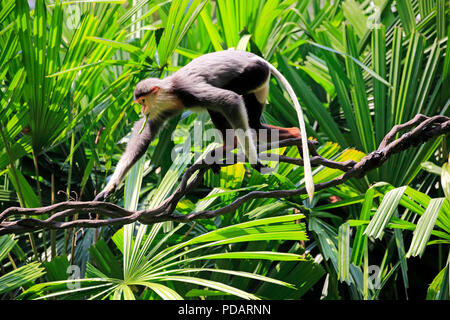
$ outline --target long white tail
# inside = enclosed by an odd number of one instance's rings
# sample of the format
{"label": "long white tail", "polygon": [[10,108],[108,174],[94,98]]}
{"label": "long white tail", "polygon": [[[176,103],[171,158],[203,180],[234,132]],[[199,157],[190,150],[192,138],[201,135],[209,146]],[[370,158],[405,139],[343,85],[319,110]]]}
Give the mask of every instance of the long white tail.
{"label": "long white tail", "polygon": [[298,117],[300,132],[301,132],[302,144],[304,169],[306,190],[309,197],[310,201],[312,201],[314,192],[314,186],[310,161],[309,155],[309,151],[307,141],[307,136],[304,119],[303,113],[297,97],[293,89],[285,77],[271,64],[265,61],[269,65],[271,73],[281,82],[286,89],[295,107]]}

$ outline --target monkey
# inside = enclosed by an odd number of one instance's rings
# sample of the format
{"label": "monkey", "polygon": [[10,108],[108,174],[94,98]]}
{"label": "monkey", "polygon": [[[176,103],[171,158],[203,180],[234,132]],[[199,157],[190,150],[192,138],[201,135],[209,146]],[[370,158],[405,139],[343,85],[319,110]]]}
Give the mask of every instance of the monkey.
{"label": "monkey", "polygon": [[[302,138],[301,148],[304,165],[306,189],[311,201],[314,190],[307,143],[307,138],[303,115],[299,102],[291,86],[284,76],[272,65],[262,58],[250,52],[235,50],[226,50],[206,54],[196,58],[183,67],[164,79],[154,78],[149,78],[139,81],[134,90],[134,102],[141,104],[144,117],[137,121],[132,130],[131,137],[123,154],[120,159],[112,176],[104,189],[95,197],[94,201],[103,201],[115,190],[128,171],[139,158],[143,156],[151,142],[168,119],[180,113],[185,109],[206,109],[215,127],[221,132],[224,138],[226,129],[241,129],[245,132],[244,136],[237,134],[237,139],[252,167],[259,171],[263,166],[259,160],[255,145],[249,129],[257,130],[262,129],[275,129],[279,131],[279,139],[294,138]],[[299,122],[299,128],[283,128],[261,123],[261,117],[269,89],[269,80],[272,73],[285,87],[296,109]]]}

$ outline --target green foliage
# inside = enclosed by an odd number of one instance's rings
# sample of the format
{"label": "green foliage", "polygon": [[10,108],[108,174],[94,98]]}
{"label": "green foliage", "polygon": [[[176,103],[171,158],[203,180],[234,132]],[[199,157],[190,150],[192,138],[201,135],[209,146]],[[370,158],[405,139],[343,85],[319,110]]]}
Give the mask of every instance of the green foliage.
{"label": "green foliage", "polygon": [[[288,223],[305,217],[301,214],[262,219],[245,223],[238,224],[207,233],[176,245],[166,246],[166,242],[184,225],[177,226],[153,247],[146,245],[156,240],[156,232],[148,233],[144,243],[139,244],[139,238],[131,239],[133,243],[131,253],[126,248],[126,232],[122,229],[111,238],[118,245],[123,255],[123,267],[102,239],[90,249],[92,259],[96,266],[88,264],[87,274],[88,278],[78,280],[80,287],[70,290],[61,285],[70,281],[54,281],[35,285],[23,293],[21,298],[37,298],[41,299],[62,295],[66,297],[79,297],[81,292],[90,291],[86,294],[91,298],[106,298],[111,296],[115,299],[138,299],[142,291],[137,296],[133,292],[133,286],[141,286],[149,289],[162,299],[179,299],[183,297],[177,291],[192,291],[190,284],[209,288],[246,299],[256,299],[257,296],[217,281],[212,281],[195,275],[206,273],[222,273],[233,277],[242,277],[289,287],[293,291],[295,287],[283,281],[243,271],[230,270],[214,267],[215,261],[219,259],[232,259],[245,260],[259,259],[271,261],[289,261],[294,264],[305,259],[297,254],[265,251],[244,251],[218,252],[215,248],[242,242],[283,240],[307,240],[303,224]],[[177,283],[181,281],[182,285],[178,287]]]}
{"label": "green foliage", "polygon": [[[0,294],[11,291],[17,288],[31,284],[35,280],[40,277],[45,273],[43,268],[41,267],[40,263],[34,261],[29,263],[18,268],[16,267],[11,271],[1,276],[0,277]],[[2,261],[10,252],[16,243],[10,235],[0,236],[0,261]]]}

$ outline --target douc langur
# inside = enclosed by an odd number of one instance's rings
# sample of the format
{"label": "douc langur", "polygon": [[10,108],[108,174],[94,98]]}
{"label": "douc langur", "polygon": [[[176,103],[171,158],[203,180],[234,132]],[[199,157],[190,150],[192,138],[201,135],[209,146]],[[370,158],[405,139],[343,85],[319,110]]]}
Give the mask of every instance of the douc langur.
{"label": "douc langur", "polygon": [[[134,101],[142,105],[142,112],[145,116],[134,125],[131,136],[125,151],[120,159],[112,176],[104,189],[93,199],[100,202],[113,193],[128,171],[139,158],[143,156],[152,140],[167,120],[187,108],[195,108],[200,107],[207,110],[215,127],[220,131],[225,139],[225,130],[230,129],[242,129],[245,134],[236,136],[247,158],[254,168],[258,170],[262,167],[249,129],[254,129],[257,133],[261,129],[279,130],[279,140],[290,138],[302,138],[302,156],[304,164],[306,189],[311,200],[314,190],[307,143],[307,138],[302,111],[296,96],[291,86],[281,73],[273,66],[263,59],[249,52],[233,50],[227,50],[206,54],[195,59],[165,79],[151,78],[140,81],[134,91]],[[260,119],[268,92],[271,73],[283,84],[293,102],[298,115],[300,128],[285,128],[262,124]]]}

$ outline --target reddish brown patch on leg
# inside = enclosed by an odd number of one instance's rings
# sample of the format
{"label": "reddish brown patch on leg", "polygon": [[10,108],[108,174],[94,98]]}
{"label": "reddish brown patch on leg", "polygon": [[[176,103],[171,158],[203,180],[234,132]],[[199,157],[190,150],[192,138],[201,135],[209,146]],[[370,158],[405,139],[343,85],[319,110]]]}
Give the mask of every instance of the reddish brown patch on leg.
{"label": "reddish brown patch on leg", "polygon": [[[301,138],[301,134],[299,128],[295,127],[287,128],[281,127],[265,124],[263,124],[263,127],[269,130],[278,130],[279,132],[279,140],[291,139],[292,138],[298,139]],[[300,143],[297,147],[301,157],[302,153],[302,147]],[[268,136],[269,141],[272,141],[270,136],[269,138]]]}
{"label": "reddish brown patch on leg", "polygon": [[[295,127],[290,127],[292,128],[288,128],[289,134],[290,134],[292,138],[296,138],[301,139],[301,134],[299,128]],[[303,145],[299,144],[297,146],[300,156],[302,157],[303,152],[302,150],[302,146]]]}

